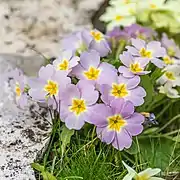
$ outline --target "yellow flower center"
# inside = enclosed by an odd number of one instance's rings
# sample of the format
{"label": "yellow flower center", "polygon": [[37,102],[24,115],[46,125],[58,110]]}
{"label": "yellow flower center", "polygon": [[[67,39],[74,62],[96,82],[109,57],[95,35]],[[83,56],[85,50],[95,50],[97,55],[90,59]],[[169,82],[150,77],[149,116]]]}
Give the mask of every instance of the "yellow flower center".
{"label": "yellow flower center", "polygon": [[140,64],[138,63],[133,63],[135,64],[130,64],[130,71],[134,73],[142,72],[143,70],[140,66]]}
{"label": "yellow flower center", "polygon": [[20,87],[18,83],[16,83],[15,90],[16,96],[20,97],[21,95],[21,91]]}
{"label": "yellow flower center", "polygon": [[102,33],[94,31],[91,31],[91,34],[94,39],[94,40],[99,41],[100,41],[104,38],[103,37]]}
{"label": "yellow flower center", "polygon": [[150,176],[149,178],[149,175],[144,173],[143,175],[139,176],[140,175],[135,176],[135,180],[149,180]]}
{"label": "yellow flower center", "polygon": [[173,72],[166,72],[165,75],[169,80],[175,80],[176,79]]}
{"label": "yellow flower center", "polygon": [[145,49],[146,48],[141,48],[139,52],[142,57],[151,58],[152,58],[152,52]]}
{"label": "yellow flower center", "polygon": [[69,61],[65,59],[62,61],[63,62],[59,64],[57,68],[59,70],[68,70],[69,66]]}
{"label": "yellow flower center", "polygon": [[86,111],[87,107],[86,109],[85,101],[81,99],[73,99],[72,102],[72,106],[69,107],[69,110],[74,113],[78,116],[79,115],[85,111]]}
{"label": "yellow flower center", "polygon": [[128,95],[128,90],[127,92],[126,84],[113,84],[112,87],[111,94],[116,97],[119,98],[120,98],[124,97]]}
{"label": "yellow flower center", "polygon": [[128,0],[124,0],[125,5],[126,4],[128,4],[132,1]]}
{"label": "yellow flower center", "polygon": [[118,115],[111,116],[107,118],[108,122],[108,129],[111,130],[119,132],[121,129],[123,127],[127,124],[125,120],[122,118],[120,114],[116,114]]}
{"label": "yellow flower center", "polygon": [[123,18],[123,16],[119,15],[118,14],[115,18],[116,21],[121,21]]}
{"label": "yellow flower center", "polygon": [[89,80],[97,80],[100,74],[100,70],[96,68],[92,67],[90,67],[89,70],[84,72],[84,76]]}
{"label": "yellow flower center", "polygon": [[169,47],[167,51],[168,51],[168,55],[171,56],[175,56],[175,53],[174,48],[170,47]]}
{"label": "yellow flower center", "polygon": [[164,60],[165,64],[170,65],[168,64],[172,65],[174,62],[175,61],[168,56],[164,56],[166,57],[163,57],[163,62]]}
{"label": "yellow flower center", "polygon": [[48,80],[47,84],[44,86],[44,90],[49,94],[47,94],[48,96],[51,95],[49,96],[57,95],[59,90],[58,83],[55,82],[51,80]]}
{"label": "yellow flower center", "polygon": [[150,4],[150,8],[153,9],[157,8],[157,5],[153,4]]}

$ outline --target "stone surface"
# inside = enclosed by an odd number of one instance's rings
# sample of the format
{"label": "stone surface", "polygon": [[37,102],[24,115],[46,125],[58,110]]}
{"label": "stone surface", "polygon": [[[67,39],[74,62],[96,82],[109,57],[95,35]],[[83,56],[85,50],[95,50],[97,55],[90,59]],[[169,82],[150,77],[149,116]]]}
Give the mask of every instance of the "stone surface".
{"label": "stone surface", "polygon": [[15,104],[13,90],[10,85],[9,80],[4,81],[4,77],[7,77],[7,72],[16,67],[22,68],[26,75],[32,76],[36,74],[39,68],[44,62],[44,61],[40,54],[51,57],[52,56],[58,56],[60,49],[60,39],[69,32],[78,30],[87,27],[91,27],[90,18],[93,10],[97,9],[102,0],[98,0],[94,1],[90,0],[11,0],[0,0],[0,18],[1,24],[0,35],[1,39],[0,44],[0,88],[1,86],[0,95],[0,174],[0,180],[35,180],[34,173],[30,166],[36,156],[38,151],[42,149],[47,140],[51,127],[44,118],[50,119],[45,109],[41,109],[33,102],[29,101],[29,106],[24,110],[19,109]]}
{"label": "stone surface", "polygon": [[7,0],[0,0],[0,20],[1,24],[0,35],[1,39],[0,44],[0,53],[17,53],[27,55],[37,54],[36,50],[37,51],[43,54],[51,56],[58,55],[59,51],[59,40],[66,34],[72,31],[76,31],[85,27],[91,27],[90,18],[93,12],[103,0],[93,0],[95,1],[87,0]]}

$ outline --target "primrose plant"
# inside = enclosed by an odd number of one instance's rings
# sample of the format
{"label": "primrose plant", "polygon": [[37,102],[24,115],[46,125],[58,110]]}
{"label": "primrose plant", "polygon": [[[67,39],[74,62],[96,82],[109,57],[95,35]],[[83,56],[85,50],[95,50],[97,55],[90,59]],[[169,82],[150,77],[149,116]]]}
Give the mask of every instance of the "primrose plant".
{"label": "primrose plant", "polygon": [[[162,75],[157,79],[157,83],[160,84],[159,89],[160,93],[163,93],[170,97],[175,98],[179,97],[178,91],[173,88],[180,85],[179,60],[178,61],[179,50],[172,40],[169,40],[165,34],[161,41],[154,41],[147,42],[141,39],[133,38],[127,41],[127,46],[119,53],[118,66],[113,65],[109,59],[112,54],[110,36],[106,36],[97,30],[85,30],[73,34],[63,40],[63,51],[60,56],[51,63],[41,67],[37,77],[26,78],[21,71],[16,69],[12,74],[14,81],[14,86],[17,104],[22,108],[27,104],[29,98],[39,103],[46,105],[51,111],[55,111],[59,118],[65,125],[69,129],[79,130],[83,127],[85,123],[90,123],[96,127],[97,136],[101,141],[111,145],[119,150],[130,148],[132,144],[132,138],[142,133],[146,116],[149,113],[138,112],[138,106],[143,106],[147,92],[141,84],[141,77],[149,75],[153,71],[160,70]],[[168,42],[173,46],[167,46]],[[67,46],[72,43],[72,46]]]}

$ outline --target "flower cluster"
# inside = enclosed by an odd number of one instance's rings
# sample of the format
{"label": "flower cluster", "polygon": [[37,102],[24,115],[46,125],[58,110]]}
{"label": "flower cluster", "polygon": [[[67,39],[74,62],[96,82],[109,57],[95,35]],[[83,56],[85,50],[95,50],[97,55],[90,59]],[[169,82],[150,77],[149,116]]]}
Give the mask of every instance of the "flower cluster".
{"label": "flower cluster", "polygon": [[166,34],[163,34],[162,40],[162,44],[166,49],[166,54],[163,58],[164,61],[166,65],[166,67],[162,70],[163,74],[157,81],[157,83],[161,85],[159,88],[160,93],[166,94],[168,97],[173,98],[179,98],[180,96],[178,90],[177,91],[176,87],[180,86],[180,49],[176,44],[173,39],[169,39]]}
{"label": "flower cluster", "polygon": [[[112,145],[119,150],[130,147],[132,143],[132,137],[140,134],[143,130],[143,123],[145,119],[143,115],[135,111],[135,107],[143,104],[146,93],[144,89],[139,85],[140,81],[140,76],[149,72],[144,71],[145,65],[154,57],[159,57],[159,54],[146,58],[140,58],[141,54],[135,54],[137,57],[132,54],[131,50],[129,50],[120,56],[121,61],[125,66],[117,69],[112,65],[106,62],[103,62],[101,57],[107,56],[111,51],[110,47],[106,39],[107,37],[97,30],[87,31],[89,30],[83,30],[83,31],[75,33],[64,39],[62,44],[64,50],[61,55],[50,64],[45,65],[39,69],[38,77],[29,78],[27,82],[29,89],[28,94],[34,101],[46,104],[49,107],[57,111],[61,120],[65,123],[66,127],[70,129],[80,130],[86,122],[87,122],[96,126],[97,135],[102,141]],[[24,81],[19,73],[18,89],[16,88],[17,96],[24,99]],[[137,39],[132,41],[138,41]]]}
{"label": "flower cluster", "polygon": [[121,29],[121,28],[117,26],[115,27],[111,30],[107,32],[107,35],[108,37],[117,41],[122,40],[128,41],[132,38],[137,38],[145,40],[152,40],[154,36],[155,38],[157,34],[157,33],[151,29],[147,27],[144,27],[140,25],[136,24],[132,24],[132,25],[124,27],[124,29]]}
{"label": "flower cluster", "polygon": [[106,11],[100,18],[100,20],[106,22],[107,24],[107,29],[110,30],[117,26],[128,26],[137,22],[141,22],[148,25],[159,28],[164,27],[168,27],[172,32],[177,31],[180,26],[179,15],[179,9],[177,9],[179,1],[175,1],[157,0],[146,0],[148,1],[140,0],[112,0],[110,1],[110,5],[111,6],[107,7]]}
{"label": "flower cluster", "polygon": [[[37,77],[29,78],[26,83],[21,73],[14,75],[14,79],[17,79],[16,86],[16,93],[19,100],[19,104],[22,108],[27,100],[27,95],[25,87],[28,83],[28,95],[35,101],[44,104],[59,114],[58,116],[68,129],[80,130],[86,122],[92,124],[96,127],[97,136],[101,141],[111,145],[120,150],[131,147],[132,141],[132,137],[140,134],[143,130],[143,125],[145,118],[144,114],[136,112],[136,107],[143,105],[146,94],[145,89],[140,84],[141,80],[141,76],[149,74],[152,70],[147,67],[152,66],[156,69],[161,68],[165,73],[158,81],[164,84],[169,84],[169,80],[163,78],[166,76],[173,81],[172,86],[178,85],[179,80],[174,80],[175,76],[169,72],[169,68],[174,70],[174,66],[169,66],[170,60],[174,63],[179,60],[175,59],[178,55],[178,50],[176,46],[170,47],[165,41],[167,40],[164,36],[161,44],[159,41],[147,41],[137,38],[131,38],[128,44],[119,56],[119,68],[103,60],[112,54],[108,41],[106,36],[97,30],[82,30],[84,31],[74,33],[63,40],[63,51],[60,56],[51,63],[41,67]],[[167,60],[174,54],[174,59]]]}
{"label": "flower cluster", "polygon": [[12,78],[13,78],[12,86],[14,90],[15,95],[15,99],[17,104],[20,108],[24,108],[27,104],[27,98],[28,100],[27,92],[28,88],[26,84],[27,84],[27,79],[24,75],[22,71],[20,69],[16,69],[11,72],[10,71],[9,77]]}

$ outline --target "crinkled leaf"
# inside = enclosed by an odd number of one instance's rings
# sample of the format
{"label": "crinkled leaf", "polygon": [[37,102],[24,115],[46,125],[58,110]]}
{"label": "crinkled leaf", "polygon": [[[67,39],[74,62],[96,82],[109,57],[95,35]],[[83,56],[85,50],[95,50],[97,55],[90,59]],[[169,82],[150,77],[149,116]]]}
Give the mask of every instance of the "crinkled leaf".
{"label": "crinkled leaf", "polygon": [[74,134],[74,130],[72,130],[68,129],[65,125],[62,127],[62,131],[60,137],[60,138],[62,142],[61,148],[62,150],[62,155],[64,152],[66,147],[70,142],[72,135]]}
{"label": "crinkled leaf", "polygon": [[146,106],[150,105],[148,104],[152,102],[154,92],[153,83],[151,81],[150,77],[147,75],[143,75],[145,76],[141,76],[141,80],[140,85],[141,86],[145,89],[146,93],[146,97],[144,99],[144,104],[142,106],[138,107],[138,111],[145,111],[147,110]]}
{"label": "crinkled leaf", "polygon": [[55,176],[54,176],[50,173],[46,171],[45,171],[41,173],[43,177],[43,180],[57,180]]}
{"label": "crinkled leaf", "polygon": [[138,148],[135,142],[133,140],[133,142],[130,148],[125,150],[127,153],[131,154],[131,155],[139,153],[138,152]]}
{"label": "crinkled leaf", "polygon": [[32,168],[40,172],[44,172],[44,166],[43,166],[38,163],[32,163],[31,166]]}
{"label": "crinkled leaf", "polygon": [[158,127],[154,127],[150,128],[144,131],[143,133],[144,135],[147,134],[152,134],[158,130],[160,128]]}
{"label": "crinkled leaf", "polygon": [[180,141],[180,135],[178,135],[174,137],[173,136],[172,140],[175,141],[179,143]]}

